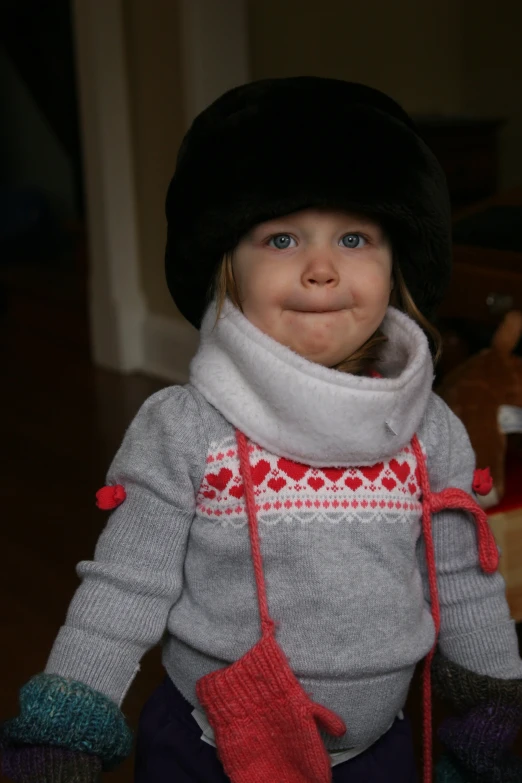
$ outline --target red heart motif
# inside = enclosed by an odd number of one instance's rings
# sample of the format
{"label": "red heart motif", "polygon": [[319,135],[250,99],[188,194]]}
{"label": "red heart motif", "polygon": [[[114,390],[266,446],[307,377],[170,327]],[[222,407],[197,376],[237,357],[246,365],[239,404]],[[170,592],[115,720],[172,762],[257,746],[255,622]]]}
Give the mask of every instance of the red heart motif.
{"label": "red heart motif", "polygon": [[345,479],[345,485],[351,489],[351,490],[356,491],[362,484],[363,483],[361,479],[357,477],[349,477]]}
{"label": "red heart motif", "polygon": [[400,481],[404,484],[410,474],[411,469],[408,463],[406,462],[399,463],[397,460],[394,459],[390,461],[390,468]]}
{"label": "red heart motif", "polygon": [[484,469],[476,469],[474,472],[472,488],[477,495],[487,495],[493,489],[493,481],[489,467]]}
{"label": "red heart motif", "polygon": [[382,484],[388,491],[392,491],[395,486],[396,486],[397,482],[393,479],[389,477],[386,477],[382,479]]}
{"label": "red heart motif", "polygon": [[414,483],[410,482],[408,485],[408,486],[410,493],[410,494],[414,495],[415,494],[417,489],[417,485]]}
{"label": "red heart motif", "polygon": [[335,483],[344,475],[346,469],[325,468],[321,470],[326,476],[329,480]]}
{"label": "red heart motif", "polygon": [[244,485],[240,484],[242,485],[236,485],[230,488],[229,493],[229,494],[238,499],[239,499],[243,496],[244,492]]}
{"label": "red heart motif", "polygon": [[270,471],[271,467],[269,462],[265,460],[260,460],[256,465],[251,468],[252,479],[255,486],[259,485],[263,482],[267,475]]}
{"label": "red heart motif", "polygon": [[318,477],[312,477],[310,478],[309,478],[307,483],[317,492],[320,488],[324,486],[325,483],[324,480]]}
{"label": "red heart motif", "polygon": [[97,507],[103,510],[112,510],[121,504],[126,499],[126,492],[123,486],[119,484],[114,485],[108,485],[101,488],[96,492],[96,503]]}
{"label": "red heart motif", "polygon": [[289,477],[296,481],[300,481],[304,477],[308,470],[308,466],[282,458],[277,461],[277,466]]}
{"label": "red heart motif", "polygon": [[221,491],[225,489],[231,479],[233,474],[231,470],[227,468],[222,468],[218,474],[210,474],[206,476],[207,483],[219,491]]}
{"label": "red heart motif", "polygon": [[216,492],[213,490],[209,491],[205,491],[203,494],[205,498],[212,499],[216,497]]}
{"label": "red heart motif", "polygon": [[372,466],[363,466],[359,468],[363,474],[369,481],[374,482],[383,470],[384,466],[383,461]]}
{"label": "red heart motif", "polygon": [[281,477],[273,478],[268,481],[268,487],[277,492],[279,492],[287,483],[285,479]]}

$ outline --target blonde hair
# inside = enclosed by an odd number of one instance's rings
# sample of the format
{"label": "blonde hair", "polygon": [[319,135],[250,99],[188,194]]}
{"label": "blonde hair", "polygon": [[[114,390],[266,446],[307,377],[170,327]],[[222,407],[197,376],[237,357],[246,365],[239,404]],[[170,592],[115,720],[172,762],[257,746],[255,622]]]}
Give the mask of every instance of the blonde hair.
{"label": "blonde hair", "polygon": [[[435,364],[439,360],[442,350],[442,340],[439,332],[418,309],[408,288],[398,264],[394,260],[392,273],[394,283],[390,303],[413,319],[423,330],[427,335],[430,342]],[[388,340],[379,327],[360,348],[332,368],[342,372],[358,375],[365,374],[370,371],[379,358],[380,347]],[[229,252],[224,255],[216,276],[214,284],[214,291],[217,307],[217,321],[220,316],[227,296],[235,307],[242,311],[240,296],[233,270],[233,254]]]}

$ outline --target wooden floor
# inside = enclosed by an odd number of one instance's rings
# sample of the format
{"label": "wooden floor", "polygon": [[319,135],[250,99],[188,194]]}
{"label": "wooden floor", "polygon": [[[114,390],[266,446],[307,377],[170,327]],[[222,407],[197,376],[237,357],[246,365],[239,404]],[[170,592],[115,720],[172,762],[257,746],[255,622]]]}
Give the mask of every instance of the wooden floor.
{"label": "wooden floor", "polygon": [[[8,304],[0,318],[0,346],[2,359],[1,408],[2,467],[1,472],[2,502],[0,589],[2,642],[0,646],[0,720],[16,713],[19,686],[44,667],[51,644],[63,620],[69,600],[78,582],[74,571],[77,561],[90,557],[106,516],[94,507],[94,491],[104,483],[104,474],[126,426],[144,399],[163,385],[160,381],[140,376],[125,377],[93,367],[89,360],[84,285],[44,271],[30,270],[12,280],[4,273],[4,297]],[[131,727],[135,727],[141,706],[162,676],[158,650],[149,652],[123,706]],[[421,745],[420,697],[417,677],[409,701],[419,756]],[[105,778],[114,783],[132,783],[132,758]],[[440,705],[435,706],[436,721],[441,715]]]}
{"label": "wooden floor", "polygon": [[[77,561],[92,557],[94,545],[107,517],[94,506],[94,493],[104,482],[105,472],[129,422],[143,400],[165,383],[140,376],[125,377],[93,367],[89,360],[84,293],[59,276],[26,267],[23,281],[9,276],[3,289],[4,311],[0,317],[0,347],[3,373],[0,385],[2,461],[1,472],[2,523],[0,530],[0,610],[1,624],[0,665],[0,719],[16,714],[19,687],[43,667],[78,580],[74,571]],[[146,655],[141,670],[125,701],[125,711],[131,725],[135,726],[141,705],[163,676],[157,649]],[[132,782],[132,758],[105,778],[114,783]]]}

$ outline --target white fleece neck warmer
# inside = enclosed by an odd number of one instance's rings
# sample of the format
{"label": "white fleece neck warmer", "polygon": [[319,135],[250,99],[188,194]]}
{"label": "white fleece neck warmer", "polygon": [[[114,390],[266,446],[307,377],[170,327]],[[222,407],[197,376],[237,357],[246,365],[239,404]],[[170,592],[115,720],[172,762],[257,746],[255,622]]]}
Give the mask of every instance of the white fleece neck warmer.
{"label": "white fleece neck warmer", "polygon": [[191,382],[224,417],[256,443],[273,453],[316,467],[370,465],[391,456],[411,440],[423,417],[433,381],[433,367],[426,337],[420,328],[406,315],[390,307],[381,327],[388,340],[382,349],[382,360],[377,368],[383,377],[375,378],[356,376],[330,369],[305,359],[266,335],[248,321],[242,313],[227,301],[217,325],[215,304],[210,306],[202,323],[200,345],[191,365]]}

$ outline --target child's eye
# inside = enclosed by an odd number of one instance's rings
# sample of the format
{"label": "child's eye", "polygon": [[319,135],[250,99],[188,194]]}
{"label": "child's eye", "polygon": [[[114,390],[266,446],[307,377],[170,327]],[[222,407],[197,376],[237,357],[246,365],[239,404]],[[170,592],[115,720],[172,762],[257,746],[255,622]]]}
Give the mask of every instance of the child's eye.
{"label": "child's eye", "polygon": [[271,237],[268,242],[268,245],[274,248],[283,250],[291,247],[295,247],[296,243],[294,238],[287,234],[278,234]]}
{"label": "child's eye", "polygon": [[340,243],[345,247],[351,249],[362,247],[366,244],[366,239],[362,235],[357,233],[347,234],[341,238]]}

